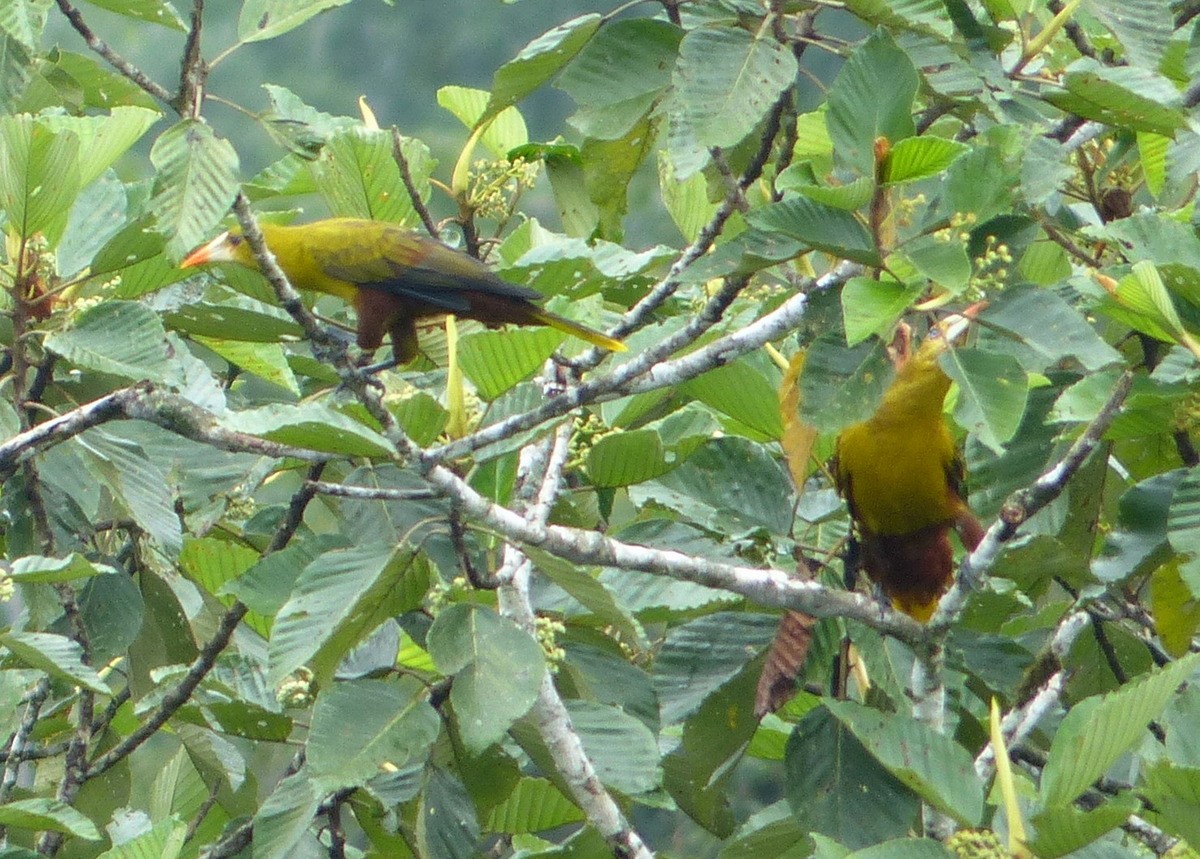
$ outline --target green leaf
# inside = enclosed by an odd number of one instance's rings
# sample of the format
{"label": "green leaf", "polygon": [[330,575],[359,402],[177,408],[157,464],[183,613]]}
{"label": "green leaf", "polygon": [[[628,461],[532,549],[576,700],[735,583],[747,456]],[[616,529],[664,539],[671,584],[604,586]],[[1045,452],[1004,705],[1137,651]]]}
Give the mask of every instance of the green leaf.
{"label": "green leaf", "polygon": [[542,778],[526,777],[520,780],[517,785],[504,801],[492,809],[485,824],[487,829],[492,832],[515,834],[537,832],[555,828],[566,824],[580,822],[585,818],[583,812],[550,782]]}
{"label": "green leaf", "polygon": [[390,443],[372,429],[324,404],[316,402],[306,402],[298,405],[273,404],[224,415],[222,422],[227,428],[284,444],[319,451],[354,456],[378,457],[391,455],[393,451]]}
{"label": "green leaf", "polygon": [[806,831],[822,833],[851,848],[865,847],[891,838],[903,836],[915,825],[920,807],[918,798],[875,759],[844,723],[834,717],[826,707],[818,707],[805,715],[789,738],[785,758],[785,795],[801,828]]}
{"label": "green leaf", "polygon": [[1146,183],[1147,190],[1157,199],[1162,193],[1167,182],[1167,162],[1171,141],[1169,137],[1139,131],[1137,138],[1139,161]]}
{"label": "green leaf", "polygon": [[481,854],[478,848],[481,834],[472,797],[459,779],[440,767],[428,769],[419,807],[417,811],[416,838],[420,848],[418,855],[450,859],[473,859]]}
{"label": "green leaf", "polygon": [[88,0],[88,4],[134,19],[159,25],[182,32],[186,30],[186,23],[167,0]]}
{"label": "green leaf", "polygon": [[1119,499],[1117,527],[1107,535],[1099,553],[1092,563],[1092,573],[1104,583],[1113,583],[1141,571],[1148,572],[1166,561],[1170,555],[1167,539],[1167,525],[1170,502],[1177,487],[1187,473],[1182,469],[1148,477],[1126,490]]}
{"label": "green leaf", "polygon": [[296,339],[303,336],[303,330],[287,313],[279,308],[231,291],[216,295],[211,290],[205,300],[185,304],[165,315],[165,320],[173,329],[204,337],[223,340],[278,344],[282,339]]}
{"label": "green leaf", "polygon": [[171,127],[156,140],[151,150],[150,158],[157,171],[153,208],[159,233],[167,237],[166,247],[169,254],[177,258],[205,241],[227,212],[237,192],[239,163],[237,153],[228,141],[217,137],[208,125],[196,120],[184,120]]}
{"label": "green leaf", "polygon": [[973,433],[988,447],[997,453],[1001,453],[1006,442],[1013,438],[1024,414],[1029,388],[1028,376],[1014,358],[977,349],[960,349],[952,349],[940,362],[944,370],[959,387],[959,395],[954,414],[956,422]]}
{"label": "green leaf", "polygon": [[489,402],[530,376],[540,368],[566,337],[563,333],[548,327],[480,332],[462,337],[459,342],[459,358],[463,371],[476,387],[480,397]]}
{"label": "green leaf", "polygon": [[97,117],[49,116],[42,120],[58,133],[69,132],[77,137],[80,143],[79,152],[79,186],[85,187],[98,178],[136,143],[162,115],[157,111],[135,106],[118,106],[112,108],[109,115]]}
{"label": "green leaf", "polygon": [[306,567],[297,580],[291,597],[278,612],[269,643],[269,683],[276,684],[307,662],[320,683],[326,681],[344,656],[385,620],[419,605],[428,587],[430,572],[428,564],[409,547],[402,545],[393,549],[378,544],[330,551],[319,556]]}
{"label": "green leaf", "polygon": [[312,777],[309,767],[305,766],[300,771],[281,780],[267,798],[263,801],[254,818],[253,832],[255,856],[259,859],[289,859],[295,855],[296,846],[312,824],[324,792]]}
{"label": "green leaf", "polygon": [[1114,763],[1140,740],[1148,724],[1160,714],[1181,683],[1187,680],[1200,662],[1200,654],[1191,654],[1167,666],[1133,679],[1115,692],[1078,703],[1067,714],[1055,735],[1043,775],[1040,793],[1045,807],[1062,807],[1071,803]]}
{"label": "green leaf", "polygon": [[895,839],[855,851],[847,855],[844,859],[950,859],[954,855],[939,842],[928,839]]}
{"label": "green leaf", "polygon": [[871,199],[875,191],[875,183],[872,178],[864,176],[842,185],[821,185],[797,182],[792,185],[791,189],[816,202],[833,208],[853,212],[865,206]]}
{"label": "green leaf", "polygon": [[494,74],[491,99],[480,121],[488,119],[540,87],[572,60],[600,27],[603,19],[599,14],[589,13],[565,22],[543,34],[525,46],[514,59],[499,68]]}
{"label": "green leaf", "polygon": [[884,181],[893,184],[915,181],[937,175],[944,171],[959,157],[970,150],[967,145],[943,138],[923,136],[902,139],[893,146],[886,159],[884,167]]}
{"label": "green leaf", "polygon": [[401,768],[410,763],[423,761],[440,730],[440,721],[436,712],[426,699],[425,688],[416,678],[404,677],[396,681],[360,680],[338,682],[321,692],[313,709],[312,724],[306,744],[307,764],[313,778],[326,791],[361,786],[380,773],[385,766]]}
{"label": "green leaf", "polygon": [[775,616],[752,613],[720,612],[681,625],[670,631],[658,652],[652,674],[660,702],[662,719],[665,725],[684,721],[702,705],[709,695],[743,670],[749,655],[769,644],[778,625],[778,620]]}
{"label": "green leaf", "polygon": [[800,379],[802,416],[806,422],[821,432],[836,432],[848,424],[867,419],[872,414],[892,376],[891,366],[881,341],[876,338],[848,348],[838,332],[824,334],[809,348],[804,371]]}
{"label": "green leaf", "polygon": [[847,282],[841,292],[841,298],[847,345],[852,347],[874,335],[882,337],[887,334],[907,309],[921,294],[924,288],[920,285],[909,286],[889,280],[876,280],[866,277],[855,277]]}
{"label": "green leaf", "polygon": [[1150,581],[1150,606],[1156,629],[1164,647],[1168,653],[1177,658],[1186,654],[1200,625],[1200,604],[1193,590],[1184,579],[1180,571],[1182,559],[1176,556],[1165,563],[1154,572]]}
{"label": "green leaf", "polygon": [[1043,98],[1058,108],[1107,125],[1171,137],[1187,124],[1179,90],[1167,79],[1150,70],[1140,68],[1105,66],[1086,56],[1072,64],[1062,79],[1063,90],[1047,92]]}
{"label": "green leaf", "polygon": [[499,740],[512,724],[529,710],[537,696],[545,671],[545,658],[541,648],[530,635],[510,621],[485,608],[458,603],[440,612],[427,636],[427,649],[442,673],[455,676],[451,694],[460,733],[468,750],[476,755]]}
{"label": "green leaf", "polygon": [[[508,107],[494,115],[480,140],[498,159],[507,159],[511,151],[529,142],[528,131],[523,117],[515,107]],[[488,91],[458,86],[443,86],[437,92],[438,104],[449,111],[469,129],[474,129],[479,119],[486,110],[490,97]]]}
{"label": "green leaf", "polygon": [[643,722],[615,707],[585,700],[567,700],[566,704],[573,727],[583,743],[584,750],[595,766],[597,774],[606,785],[628,795],[648,793],[659,787],[662,781],[662,775],[656,738]]}
{"label": "green leaf", "polygon": [[812,248],[826,252],[833,256],[869,265],[880,265],[878,252],[868,231],[850,212],[824,205],[804,197],[793,197],[752,211],[747,217],[747,223],[762,230],[775,231],[800,240]]}
{"label": "green leaf", "polygon": [[685,394],[730,417],[754,432],[759,440],[777,440],[783,432],[777,392],[780,380],[778,372],[771,372],[769,376],[751,360],[743,359],[717,368],[685,382],[680,388]]}
{"label": "green leaf", "polygon": [[8,649],[21,662],[45,672],[73,686],[80,686],[102,695],[111,695],[112,691],[100,676],[89,666],[83,663],[83,650],[76,642],[64,636],[47,633],[11,631],[0,634],[0,645]]}
{"label": "green leaf", "polygon": [[45,25],[50,4],[44,0],[15,0],[0,7],[0,31],[12,37],[23,47],[32,52],[38,50]]}
{"label": "green leaf", "polygon": [[[322,148],[318,158],[310,164],[318,190],[334,216],[354,217],[412,225],[417,223],[416,213],[394,157],[391,133],[380,130],[371,130],[360,127],[350,127],[336,131]],[[428,178],[434,163],[424,143],[410,139],[401,146],[423,200],[428,197]]]}
{"label": "green leaf", "polygon": [[1182,766],[1167,759],[1163,759],[1146,769],[1145,776],[1145,789],[1146,797],[1161,816],[1161,822],[1167,830],[1184,838],[1190,843],[1200,843],[1200,769]]}
{"label": "green leaf", "polygon": [[[1018,359],[1026,370],[1036,373],[1076,364],[1094,373],[1121,361],[1121,355],[1101,338],[1080,312],[1051,290],[1032,287],[1017,287],[1003,291],[988,307],[985,314],[987,325],[980,333],[979,346],[987,351],[1012,355]],[[1004,332],[1008,337],[995,333]]]}
{"label": "green leaf", "polygon": [[177,378],[178,368],[170,356],[166,334],[160,318],[149,308],[139,303],[120,301],[107,301],[84,310],[75,320],[74,327],[47,337],[45,343],[47,349],[59,355],[77,367],[136,381],[146,379],[158,382],[171,382]]}
{"label": "green leaf", "polygon": [[920,82],[913,63],[884,30],[878,29],[845,62],[830,88],[826,121],[836,160],[859,175],[874,176],[875,139],[882,136],[894,145],[915,133],[911,107]]}
{"label": "green leaf", "polygon": [[114,568],[106,565],[94,564],[78,553],[74,553],[64,558],[33,556],[22,557],[13,561],[8,576],[17,582],[36,583],[56,583],[67,582],[115,572]]}
{"label": "green leaf", "polygon": [[984,784],[976,774],[971,754],[951,738],[935,732],[910,717],[896,713],[890,715],[847,700],[824,702],[831,714],[850,730],[858,740],[890,773],[937,809],[954,817],[961,825],[974,826],[981,822],[984,809]]}
{"label": "green leaf", "polygon": [[351,0],[245,0],[238,19],[238,38],[240,42],[254,42],[273,38],[294,29],[321,12],[344,5]]}
{"label": "green leaf", "polygon": [[1172,25],[1170,16],[1163,14],[1163,7],[1158,0],[1130,0],[1122,3],[1119,9],[1100,3],[1089,6],[1089,10],[1107,27],[1125,49],[1126,57],[1132,66],[1151,71],[1158,70],[1165,50],[1172,37]]}
{"label": "green leaf", "polygon": [[695,240],[703,226],[709,221],[716,207],[707,197],[707,181],[703,173],[697,173],[684,180],[676,179],[674,167],[664,151],[658,154],[659,182],[663,202],[684,239],[690,242]]}
{"label": "green leaf", "polygon": [[188,825],[176,815],[172,816],[158,822],[152,827],[134,837],[116,844],[113,848],[100,854],[96,859],[176,859],[181,853],[187,839]]}
{"label": "green leaf", "polygon": [[194,340],[208,348],[235,367],[253,374],[298,396],[301,392],[296,378],[287,360],[287,355],[280,343],[250,343],[243,341],[194,336]]}
{"label": "green leaf", "polygon": [[[727,534],[734,523],[746,528],[765,528],[770,534],[783,535],[789,532],[792,522],[791,498],[793,494],[790,479],[773,455],[762,446],[744,438],[726,437],[711,440],[698,447],[683,464],[659,478],[657,482],[661,487],[695,501],[707,508],[706,525]],[[656,491],[652,483],[644,491],[653,498]]]}
{"label": "green leaf", "polygon": [[576,565],[529,546],[526,550],[539,571],[578,602],[588,611],[603,623],[610,626],[621,639],[642,648],[649,647],[645,631],[629,608],[616,598],[615,594],[599,580],[594,571]]}
{"label": "green leaf", "polygon": [[1087,846],[1126,821],[1131,814],[1138,813],[1141,807],[1136,797],[1126,794],[1105,803],[1097,808],[1085,811],[1069,806],[1046,808],[1030,818],[1036,833],[1029,845],[1038,857],[1049,859],[1070,854]]}
{"label": "green leaf", "polygon": [[0,116],[0,206],[19,235],[28,238],[40,232],[44,234],[52,246],[57,242],[66,224],[71,204],[80,189],[79,140],[75,133],[57,132],[47,123],[24,115]]}
{"label": "green leaf", "polygon": [[[1177,487],[1170,504],[1167,522],[1167,538],[1172,548],[1177,552],[1193,559],[1200,557],[1200,468],[1191,468]],[[1200,580],[1189,580],[1195,594],[1200,596]]]}
{"label": "green leaf", "polygon": [[411,440],[417,445],[426,446],[434,442],[445,428],[448,420],[449,413],[432,395],[422,392],[415,392],[410,395],[395,399],[388,398],[387,405],[401,427]]}
{"label": "green leaf", "polygon": [[140,444],[126,437],[129,425],[115,424],[104,429],[94,428],[78,437],[92,455],[88,462],[89,470],[115,491],[115,495],[127,508],[138,525],[157,541],[162,549],[173,555],[179,551],[182,539],[180,519],[176,512],[173,488],[165,473]]}
{"label": "green leaf", "polygon": [[80,812],[64,803],[56,800],[36,798],[8,802],[0,806],[0,825],[33,830],[46,830],[63,833],[90,841],[98,841],[103,838],[92,822]]}
{"label": "green leaf", "polygon": [[655,478],[672,469],[675,465],[674,458],[664,450],[661,437],[653,428],[625,432],[619,432],[603,436],[592,445],[587,453],[586,466],[589,478],[593,485],[600,487],[615,487],[631,485]]}
{"label": "green leaf", "polygon": [[711,27],[692,30],[681,41],[674,79],[679,98],[675,105],[687,113],[686,120],[701,145],[731,147],[741,142],[770,111],[781,93],[796,81],[797,63],[790,49],[764,32],[759,38],[744,29]]}
{"label": "green leaf", "polygon": [[672,71],[683,34],[679,27],[662,20],[646,18],[616,20],[600,29],[583,47],[566,68],[555,84],[581,106],[612,106],[663,90],[671,84]]}

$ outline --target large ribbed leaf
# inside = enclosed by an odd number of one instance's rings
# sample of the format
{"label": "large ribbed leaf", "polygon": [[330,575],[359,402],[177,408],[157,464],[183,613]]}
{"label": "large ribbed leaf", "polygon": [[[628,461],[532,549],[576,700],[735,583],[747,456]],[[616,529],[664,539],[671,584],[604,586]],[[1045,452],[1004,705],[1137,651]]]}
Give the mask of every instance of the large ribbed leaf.
{"label": "large ribbed leaf", "polygon": [[295,855],[295,847],[310,825],[323,795],[321,788],[313,779],[307,767],[302,767],[300,771],[281,780],[274,790],[262,803],[254,820],[254,854],[261,859],[289,859]]}
{"label": "large ribbed leaf", "polygon": [[0,33],[6,33],[14,39],[23,47],[31,51],[37,50],[46,21],[50,4],[42,0],[10,0],[0,7]]}
{"label": "large ribbed leaf", "polygon": [[943,370],[959,385],[959,396],[955,411],[955,420],[996,453],[1002,452],[1004,444],[1015,435],[1024,413],[1029,389],[1029,378],[1015,358],[977,349],[954,349],[942,359]]}
{"label": "large ribbed leaf", "polygon": [[882,137],[895,144],[915,133],[911,110],[919,80],[912,62],[886,32],[878,30],[845,61],[830,89],[826,122],[834,147],[835,159],[860,175],[874,176],[874,146],[877,138]]}
{"label": "large ribbed leaf", "polygon": [[[497,159],[506,159],[510,151],[529,142],[528,133],[524,118],[516,108],[511,106],[495,114],[479,141],[490,150]],[[473,128],[487,108],[490,96],[487,91],[459,86],[444,86],[437,91],[438,104],[449,111],[468,128]]]}
{"label": "large ribbed leaf", "polygon": [[86,117],[66,116],[50,116],[43,119],[57,134],[67,130],[79,139],[79,183],[81,187],[86,186],[97,178],[121,156],[129,150],[162,115],[157,111],[135,106],[115,106],[107,116]]}
{"label": "large ribbed leaf", "polygon": [[355,456],[390,456],[394,449],[385,438],[365,425],[321,403],[306,402],[298,405],[272,404],[237,412],[231,412],[223,416],[223,422],[228,428],[282,443],[312,450]]}
{"label": "large ribbed leaf", "polygon": [[1158,70],[1173,29],[1170,4],[1165,0],[1122,0],[1118,7],[1104,3],[1089,4],[1088,9],[1113,33],[1124,48],[1131,65],[1153,71]]}
{"label": "large ribbed leaf", "polygon": [[795,82],[797,63],[791,50],[765,33],[758,37],[744,29],[713,27],[693,30],[683,38],[675,74],[675,83],[688,124],[701,145],[727,147],[735,145],[745,138],[770,110],[783,90]]}
{"label": "large ribbed leaf", "polygon": [[661,784],[662,776],[656,738],[642,722],[617,707],[584,700],[566,701],[572,725],[582,741],[585,751],[596,767],[597,774],[605,784],[623,793],[633,795],[653,791]]}
{"label": "large ribbed leaf", "polygon": [[0,645],[6,648],[19,662],[45,672],[69,685],[82,687],[103,695],[111,695],[111,690],[93,668],[83,662],[83,651],[79,644],[62,635],[32,632],[12,631],[0,634]]}
{"label": "large ribbed leaf", "polygon": [[387,767],[399,768],[412,761],[421,761],[439,732],[440,722],[436,712],[426,699],[424,686],[414,678],[408,677],[397,681],[361,680],[338,682],[321,692],[313,709],[312,724],[306,745],[308,769],[326,791],[361,785]]}
{"label": "large ribbed leaf", "polygon": [[1045,99],[1060,108],[1086,118],[1118,127],[1170,136],[1186,125],[1186,115],[1182,107],[1181,94],[1170,81],[1154,72],[1138,68],[1105,66],[1089,58],[1083,58],[1072,65],[1062,79],[1064,90],[1046,93]]}
{"label": "large ribbed leaf", "polygon": [[769,643],[778,624],[776,616],[753,613],[722,612],[697,619],[671,630],[658,653],[653,668],[653,678],[660,701],[663,724],[672,724],[683,721],[698,709],[711,693],[742,671],[750,657]]}
{"label": "large ribbed leaf", "polygon": [[71,329],[53,334],[46,339],[45,347],[80,368],[132,380],[171,381],[178,371],[168,352],[166,334],[159,317],[146,306],[132,302],[108,301],[82,311]]}
{"label": "large ribbed leaf", "polygon": [[167,237],[167,252],[178,257],[205,241],[228,210],[238,189],[238,156],[230,143],[216,136],[207,124],[194,120],[184,120],[164,132],[153,145],[150,157],[157,171],[155,196],[153,206],[159,232]]}
{"label": "large ribbed leaf", "polygon": [[91,820],[71,806],[57,800],[31,798],[9,802],[0,806],[0,825],[14,828],[60,832],[91,841],[99,841],[102,837]]}
{"label": "large ribbed leaf", "polygon": [[796,196],[754,211],[746,218],[750,224],[764,230],[779,232],[798,239],[813,248],[835,256],[869,265],[878,265],[879,257],[873,239],[864,226],[848,211],[823,204],[804,197]]}
{"label": "large ribbed leaf", "polygon": [[580,821],[584,818],[583,812],[549,781],[540,778],[526,777],[521,779],[505,801],[492,809],[486,824],[489,831],[515,834],[537,832]]}
{"label": "large ribbed leaf", "polygon": [[564,334],[552,328],[510,329],[502,331],[485,331],[463,337],[459,342],[458,356],[463,371],[475,386],[481,398],[491,401],[534,373],[566,338]]}
{"label": "large ribbed leaf", "polygon": [[903,714],[888,714],[848,700],[824,702],[834,717],[850,729],[867,750],[895,777],[939,810],[950,815],[963,825],[979,825],[984,809],[984,784],[976,774],[971,754],[954,740]]}
{"label": "large ribbed leaf", "polygon": [[416,607],[428,588],[430,572],[428,562],[407,545],[394,548],[376,544],[329,551],[319,556],[300,574],[291,597],[278,612],[269,643],[269,682],[276,684],[301,665],[308,664],[321,682],[327,681],[342,658],[386,619]]}
{"label": "large ribbed leaf", "polygon": [[80,144],[77,135],[67,131],[56,131],[47,123],[24,114],[13,116],[0,116],[0,207],[6,214],[11,225],[21,236],[30,237],[40,232],[55,244],[66,224],[71,204],[80,189],[79,154]]}
{"label": "large ribbed leaf", "polygon": [[589,13],[565,22],[543,34],[525,46],[514,59],[499,68],[494,74],[491,99],[480,121],[490,118],[535,90],[564,68],[595,33],[603,21],[599,14]]}
{"label": "large ribbed leaf", "polygon": [[773,367],[755,366],[755,361],[744,359],[717,368],[684,383],[681,387],[683,392],[733,419],[751,431],[744,434],[757,440],[777,440],[782,432],[777,393],[779,374]]}
{"label": "large ribbed leaf", "polygon": [[499,740],[514,721],[524,715],[536,699],[545,671],[544,655],[538,643],[524,630],[487,608],[460,604],[442,610],[427,635],[427,648],[441,672],[455,677],[450,695],[462,739],[468,750],[477,754]]}
{"label": "large ribbed leaf", "polygon": [[915,825],[920,806],[918,798],[871,755],[851,730],[824,707],[818,707],[805,715],[789,738],[784,762],[786,778],[783,791],[802,829],[820,832],[852,848],[869,846],[889,838],[904,836]]}
{"label": "large ribbed leaf", "polygon": [[1078,703],[1067,714],[1054,736],[1040,791],[1046,807],[1064,806],[1072,802],[1114,763],[1140,740],[1148,724],[1159,715],[1179,686],[1191,676],[1200,661],[1200,654],[1192,654],[1163,668],[1134,679],[1115,692]]}
{"label": "large ribbed leaf", "polygon": [[321,12],[346,4],[351,0],[245,0],[238,21],[238,39],[243,42],[252,42],[273,38],[294,29]]}
{"label": "large ribbed leaf", "polygon": [[185,23],[173,6],[166,0],[88,0],[90,5],[99,7],[127,17],[160,25],[179,31],[184,31],[186,27]]}
{"label": "large ribbed leaf", "polygon": [[1036,856],[1048,859],[1069,855],[1091,843],[1127,820],[1131,814],[1137,813],[1140,809],[1140,802],[1130,794],[1123,794],[1090,811],[1085,811],[1072,806],[1053,807],[1042,810],[1031,818],[1036,835],[1030,844]]}
{"label": "large ribbed leaf", "polygon": [[[394,157],[392,137],[386,132],[353,127],[339,130],[330,137],[311,166],[318,190],[334,215],[410,224],[416,224],[415,211]],[[402,141],[402,147],[414,181],[424,197],[433,163],[424,144],[414,140]]]}

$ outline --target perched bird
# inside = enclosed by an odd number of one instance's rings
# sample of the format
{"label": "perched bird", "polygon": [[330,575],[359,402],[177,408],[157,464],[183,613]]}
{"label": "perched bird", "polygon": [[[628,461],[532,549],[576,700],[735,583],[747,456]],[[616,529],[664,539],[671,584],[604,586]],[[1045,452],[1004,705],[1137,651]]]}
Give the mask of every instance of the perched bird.
{"label": "perched bird", "polygon": [[964,483],[964,467],[943,416],[943,402],[951,383],[938,364],[938,358],[965,334],[968,324],[982,306],[982,302],[935,325],[915,353],[901,348],[896,375],[872,417],[844,428],[837,442],[834,475],[838,490],[845,497],[859,536],[862,567],[897,609],[925,623],[953,578],[953,553],[948,531],[955,529],[967,550],[973,550],[983,537],[983,528],[966,505]]}
{"label": "perched bird", "polygon": [[[614,352],[626,350],[621,342],[535,305],[543,297],[538,291],[504,281],[479,260],[395,224],[352,218],[335,218],[299,225],[260,224],[266,243],[289,280],[297,288],[335,295],[354,305],[357,316],[357,343],[364,351],[379,348],[385,333],[391,332],[396,364],[410,362],[419,352],[416,320],[449,313],[493,326],[502,324],[547,325]],[[193,252],[181,262],[181,268],[226,261],[258,268],[250,247],[238,230],[230,230]]]}

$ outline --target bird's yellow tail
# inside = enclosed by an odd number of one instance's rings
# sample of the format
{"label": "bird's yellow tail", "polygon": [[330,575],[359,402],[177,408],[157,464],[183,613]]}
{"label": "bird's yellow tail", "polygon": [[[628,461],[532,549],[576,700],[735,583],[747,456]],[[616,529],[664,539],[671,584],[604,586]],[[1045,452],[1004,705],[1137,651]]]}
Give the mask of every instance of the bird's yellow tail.
{"label": "bird's yellow tail", "polygon": [[627,347],[623,343],[585,326],[546,310],[538,309],[532,315],[534,320],[541,323],[579,338],[596,346],[615,352],[627,351]]}

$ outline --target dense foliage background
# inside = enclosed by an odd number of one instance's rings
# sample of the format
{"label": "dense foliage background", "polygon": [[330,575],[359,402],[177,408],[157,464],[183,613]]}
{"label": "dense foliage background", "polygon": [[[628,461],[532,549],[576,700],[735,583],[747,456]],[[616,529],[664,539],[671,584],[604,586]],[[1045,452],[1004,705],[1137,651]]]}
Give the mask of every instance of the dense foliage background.
{"label": "dense foliage background", "polygon": [[[0,857],[507,856],[929,857],[950,855],[1136,856],[1200,845],[1200,698],[1192,680],[1199,605],[1200,245],[1195,226],[1200,49],[1196,2],[662,0],[621,6],[263,0],[177,7],[163,0],[6,0],[0,7],[0,214],[4,230],[0,473],[7,624],[0,629]],[[871,413],[892,373],[886,349],[895,329],[987,297],[974,342],[941,361],[956,385],[947,405],[966,451],[973,508],[991,530],[928,628],[840,586],[848,519],[824,466],[840,428]],[[550,329],[488,330],[469,322],[427,325],[415,364],[366,380],[331,327],[352,324],[352,312],[331,297],[300,304],[286,281],[241,269],[180,270],[180,258],[236,219],[254,236],[254,220],[356,215],[428,230],[550,297],[548,307],[624,338],[628,353],[596,353]],[[760,721],[755,691],[783,609],[807,613],[769,662],[801,670],[796,695]],[[483,51],[553,13],[491,62]]]}

